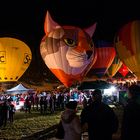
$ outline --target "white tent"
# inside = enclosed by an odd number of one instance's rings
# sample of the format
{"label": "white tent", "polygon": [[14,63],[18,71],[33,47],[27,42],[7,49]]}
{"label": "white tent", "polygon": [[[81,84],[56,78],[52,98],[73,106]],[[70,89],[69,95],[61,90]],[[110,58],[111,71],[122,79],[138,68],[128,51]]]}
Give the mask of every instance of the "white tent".
{"label": "white tent", "polygon": [[21,94],[25,92],[32,91],[35,89],[31,89],[25,88],[20,82],[20,84],[15,87],[14,87],[10,89],[6,90],[6,93],[10,93],[8,94],[15,93],[20,94],[21,92]]}

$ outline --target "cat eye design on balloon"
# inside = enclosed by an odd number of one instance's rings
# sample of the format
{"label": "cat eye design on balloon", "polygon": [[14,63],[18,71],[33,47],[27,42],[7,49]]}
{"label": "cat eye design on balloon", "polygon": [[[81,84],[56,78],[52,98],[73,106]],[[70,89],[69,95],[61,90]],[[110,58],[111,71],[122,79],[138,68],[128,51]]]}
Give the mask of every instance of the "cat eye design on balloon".
{"label": "cat eye design on balloon", "polygon": [[74,40],[69,38],[64,38],[64,41],[66,44],[67,45],[70,47],[76,46],[74,45],[76,44]]}
{"label": "cat eye design on balloon", "polygon": [[92,40],[89,44],[89,47],[92,48],[93,47],[93,43]]}
{"label": "cat eye design on balloon", "polygon": [[91,49],[93,46],[93,44],[90,43],[89,46]]}

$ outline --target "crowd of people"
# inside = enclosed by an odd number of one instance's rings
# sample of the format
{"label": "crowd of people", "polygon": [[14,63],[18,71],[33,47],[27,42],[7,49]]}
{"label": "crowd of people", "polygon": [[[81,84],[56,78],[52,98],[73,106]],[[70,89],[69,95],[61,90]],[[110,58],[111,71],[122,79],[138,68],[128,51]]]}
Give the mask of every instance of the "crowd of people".
{"label": "crowd of people", "polygon": [[26,113],[32,113],[32,111],[37,111],[41,113],[39,114],[45,115],[54,113],[57,110],[64,110],[66,106],[67,103],[71,100],[75,100],[79,102],[79,104],[82,104],[84,98],[84,94],[82,93],[79,94],[79,91],[76,90],[71,92],[49,91],[45,91],[29,93],[17,94],[0,94],[0,126],[6,126],[7,122],[7,121],[12,122],[14,121],[14,114],[18,111],[23,111]]}
{"label": "crowd of people", "polygon": [[14,121],[14,115],[15,111],[16,111],[14,106],[11,102],[10,100],[3,100],[5,101],[0,101],[0,128],[2,126],[6,126],[7,122],[8,119],[11,123]]}
{"label": "crowd of people", "polygon": [[[61,118],[62,126],[64,130],[63,132],[64,134],[64,140],[81,140],[81,136],[82,132],[87,131],[88,133],[89,140],[111,140],[114,138],[112,137],[118,130],[119,126],[119,122],[118,117],[115,113],[113,109],[106,104],[102,102],[102,96],[101,91],[102,90],[96,89],[92,92],[92,102],[91,102],[84,108],[83,109],[79,118],[76,114],[77,103],[76,101],[72,101],[67,104],[66,107],[65,111],[62,113]],[[134,84],[128,87],[128,100],[126,106],[125,105],[123,109],[124,109],[121,125],[121,132],[119,140],[136,140],[140,139],[139,133],[140,127],[140,104],[139,100],[140,96],[140,86]]]}
{"label": "crowd of people", "polygon": [[[6,126],[8,119],[11,123],[14,121],[13,117],[16,110],[14,103],[19,104],[20,101],[24,101],[24,105],[20,109],[20,111],[25,111],[25,113],[31,113],[32,110],[40,111],[41,114],[46,115],[49,113],[54,113],[57,108],[63,111],[61,115],[61,119],[60,120],[62,128],[63,128],[64,140],[80,140],[83,132],[87,131],[88,133],[89,140],[112,140],[112,136],[117,132],[119,127],[119,123],[121,124],[121,129],[120,140],[134,140],[139,139],[140,119],[140,86],[135,84],[134,84],[130,86],[129,85],[127,95],[128,93],[128,99],[127,104],[123,107],[124,111],[123,113],[122,122],[119,122],[118,117],[115,113],[113,109],[107,104],[103,102],[103,96],[101,90],[97,89],[88,93],[88,97],[85,93],[75,90],[70,93],[68,92],[58,92],[54,91],[52,92],[48,91],[44,91],[39,94],[35,93],[34,94],[18,95],[14,96],[6,95],[0,95],[0,126]],[[79,104],[83,106],[80,115],[77,115],[77,107]]]}

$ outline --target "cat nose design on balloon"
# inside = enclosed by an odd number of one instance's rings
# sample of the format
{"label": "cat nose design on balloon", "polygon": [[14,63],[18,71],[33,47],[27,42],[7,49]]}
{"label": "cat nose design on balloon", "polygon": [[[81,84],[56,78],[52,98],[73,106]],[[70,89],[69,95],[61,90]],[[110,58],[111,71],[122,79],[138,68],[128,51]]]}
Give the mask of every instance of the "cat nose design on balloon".
{"label": "cat nose design on balloon", "polygon": [[88,59],[89,59],[93,53],[93,51],[89,50],[87,52],[86,50],[87,58]]}

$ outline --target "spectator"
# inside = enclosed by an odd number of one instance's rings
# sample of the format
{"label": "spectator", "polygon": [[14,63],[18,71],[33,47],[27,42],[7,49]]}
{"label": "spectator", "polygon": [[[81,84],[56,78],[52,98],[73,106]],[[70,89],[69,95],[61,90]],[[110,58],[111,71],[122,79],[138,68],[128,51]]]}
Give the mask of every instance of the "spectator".
{"label": "spectator", "polygon": [[3,124],[3,117],[2,119],[3,115],[2,112],[3,114],[2,109],[3,105],[3,101],[0,101],[0,128]]}
{"label": "spectator", "polygon": [[25,100],[25,103],[26,107],[25,111],[27,114],[27,109],[29,114],[30,112],[31,114],[31,102],[28,96],[27,97]]}
{"label": "spectator", "polygon": [[43,103],[44,105],[44,110],[43,108],[44,114],[47,114],[47,109],[48,103],[45,95],[44,97]]}
{"label": "spectator", "polygon": [[89,140],[112,140],[112,134],[116,132],[118,128],[118,119],[114,112],[112,108],[111,108],[107,105],[102,102],[102,95],[100,90],[99,89],[95,89],[92,94],[92,96],[93,102],[88,106],[82,110],[81,115],[81,123],[83,127],[86,123],[88,127],[88,130]]}
{"label": "spectator", "polygon": [[9,108],[7,104],[7,101],[4,101],[2,108],[2,123],[3,121],[2,125],[3,123],[5,127],[7,123],[8,114],[8,110]]}
{"label": "spectator", "polygon": [[123,118],[122,122],[121,135],[121,140],[136,140],[140,139],[139,131],[140,129],[140,100],[139,102],[140,96],[140,86],[136,85],[131,85],[128,89],[128,103],[124,108]]}
{"label": "spectator", "polygon": [[86,108],[88,104],[88,102],[85,95],[84,94],[82,105],[83,103],[83,108]]}
{"label": "spectator", "polygon": [[81,138],[81,129],[80,120],[78,116],[76,114],[77,102],[75,101],[70,101],[70,102],[66,104],[66,110],[62,113],[61,118],[62,123],[64,130],[65,134],[64,135],[64,140],[80,140]]}
{"label": "spectator", "polygon": [[15,111],[16,111],[13,104],[10,102],[9,103],[9,108],[10,106],[9,113],[9,118],[10,122],[13,122],[15,120],[13,119],[14,115]]}
{"label": "spectator", "polygon": [[43,114],[43,108],[44,102],[44,98],[45,97],[41,96],[40,101],[40,113]]}

